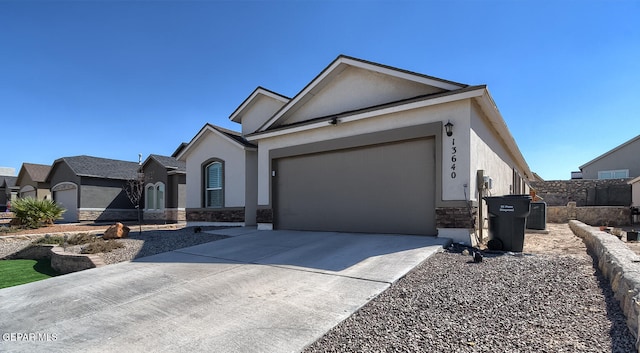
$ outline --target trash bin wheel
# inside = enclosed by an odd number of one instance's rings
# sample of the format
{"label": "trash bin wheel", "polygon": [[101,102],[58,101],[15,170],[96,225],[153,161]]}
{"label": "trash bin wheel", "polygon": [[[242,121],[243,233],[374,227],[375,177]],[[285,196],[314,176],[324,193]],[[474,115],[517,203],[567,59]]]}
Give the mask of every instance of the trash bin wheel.
{"label": "trash bin wheel", "polygon": [[487,245],[490,250],[503,250],[503,244],[501,240],[497,238],[495,238],[488,241]]}

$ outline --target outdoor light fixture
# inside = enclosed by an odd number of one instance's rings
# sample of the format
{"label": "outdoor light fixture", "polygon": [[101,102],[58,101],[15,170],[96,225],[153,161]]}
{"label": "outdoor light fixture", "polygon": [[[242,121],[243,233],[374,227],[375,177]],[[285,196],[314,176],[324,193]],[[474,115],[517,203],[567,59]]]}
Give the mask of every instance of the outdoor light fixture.
{"label": "outdoor light fixture", "polygon": [[452,131],[454,125],[449,121],[444,125],[446,133],[446,135],[450,137],[453,133],[453,129]]}

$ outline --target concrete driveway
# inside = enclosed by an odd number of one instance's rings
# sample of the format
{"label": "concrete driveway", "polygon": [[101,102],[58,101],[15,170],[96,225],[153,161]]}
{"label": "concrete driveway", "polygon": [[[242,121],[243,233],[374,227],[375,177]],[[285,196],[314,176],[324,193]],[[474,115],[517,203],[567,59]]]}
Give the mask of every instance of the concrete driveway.
{"label": "concrete driveway", "polygon": [[230,238],[114,265],[88,270],[24,285],[0,290],[0,351],[35,352],[81,351],[90,352],[157,351],[256,352],[296,352],[313,342],[431,255],[448,245],[448,239],[417,236],[281,231],[259,231],[249,228],[221,230],[235,236]]}

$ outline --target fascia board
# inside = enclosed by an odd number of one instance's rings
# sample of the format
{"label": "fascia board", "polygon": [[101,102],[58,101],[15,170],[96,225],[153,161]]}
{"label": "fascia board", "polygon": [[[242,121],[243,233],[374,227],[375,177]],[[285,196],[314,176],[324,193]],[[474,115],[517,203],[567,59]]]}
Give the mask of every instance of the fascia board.
{"label": "fascia board", "polygon": [[515,140],[509,130],[495,103],[491,97],[488,90],[485,87],[485,94],[477,98],[477,102],[480,104],[487,116],[491,124],[496,130],[517,163],[522,167],[524,172],[529,180],[533,180],[534,177]]}
{"label": "fascia board", "polygon": [[415,74],[414,74],[389,67],[373,64],[363,62],[349,58],[342,58],[342,62],[348,65],[372,71],[386,75],[420,83],[432,86],[451,91],[452,90],[456,90],[464,87],[464,85],[458,85]]}
{"label": "fascia board", "polygon": [[[449,95],[390,107],[339,117],[338,118],[342,123],[366,119],[372,117],[400,112],[441,104],[477,97],[481,96],[484,92],[484,88],[455,94]],[[251,134],[245,137],[247,140],[252,141],[304,131],[326,126],[327,122],[323,120],[316,122],[284,129]]]}
{"label": "fascia board", "polygon": [[433,79],[419,75],[406,72],[396,69],[371,63],[364,62],[343,56],[340,56],[324,70],[309,84],[263,125],[257,130],[260,132],[264,131],[275,123],[293,107],[315,89],[315,87],[322,83],[325,78],[331,75],[342,65],[346,65],[360,68],[376,72],[387,75],[425,84],[448,90],[456,90],[464,87],[464,85],[458,85]]}
{"label": "fascia board", "polygon": [[232,121],[239,123],[241,123],[241,116],[243,111],[251,106],[259,95],[263,95],[286,104],[290,101],[290,99],[261,87],[257,87],[248,98],[244,100],[238,108],[233,112],[229,118]]}
{"label": "fascia board", "polygon": [[178,155],[175,159],[180,159],[186,155],[191,149],[195,145],[199,144],[201,138],[204,138],[206,132],[210,132],[215,134],[215,135],[219,136],[244,150],[248,150],[251,151],[257,149],[254,147],[248,147],[229,137],[215,129],[211,124],[206,124],[192,140]]}

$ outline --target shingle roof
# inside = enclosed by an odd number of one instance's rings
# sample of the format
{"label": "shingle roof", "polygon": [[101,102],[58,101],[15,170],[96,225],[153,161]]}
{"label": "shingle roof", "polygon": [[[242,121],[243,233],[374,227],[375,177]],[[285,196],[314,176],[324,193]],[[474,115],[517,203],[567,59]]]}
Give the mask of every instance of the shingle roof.
{"label": "shingle roof", "polygon": [[176,149],[172,154],[171,157],[177,157],[183,149],[187,147],[188,145],[188,143],[186,142],[182,142]]}
{"label": "shingle roof", "polygon": [[186,162],[178,160],[173,157],[151,154],[150,157],[154,159],[159,163],[165,167],[165,168],[177,171],[181,171],[186,172]]}
{"label": "shingle roof", "polygon": [[3,179],[3,181],[0,185],[2,185],[8,188],[11,188],[16,187],[17,177],[15,176],[2,176],[0,179]]}
{"label": "shingle roof", "polygon": [[64,157],[57,160],[54,164],[63,161],[70,167],[75,174],[79,176],[112,179],[127,180],[136,178],[138,172],[140,167],[138,163],[126,161],[109,159],[84,155],[80,156]]}
{"label": "shingle roof", "polygon": [[45,182],[48,174],[52,166],[47,165],[28,163],[23,163],[23,167],[26,172],[31,178],[34,182]]}
{"label": "shingle roof", "polygon": [[238,132],[237,132],[230,130],[211,124],[206,124],[208,125],[212,128],[225,135],[243,145],[249,147],[255,147],[257,146],[253,144],[247,140]]}

